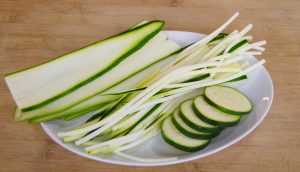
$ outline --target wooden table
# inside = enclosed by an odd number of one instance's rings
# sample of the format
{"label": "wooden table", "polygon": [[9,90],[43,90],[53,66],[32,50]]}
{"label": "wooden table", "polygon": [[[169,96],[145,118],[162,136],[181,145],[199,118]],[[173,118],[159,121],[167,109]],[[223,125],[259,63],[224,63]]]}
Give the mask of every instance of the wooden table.
{"label": "wooden table", "polygon": [[171,166],[147,168],[126,167],[107,164],[85,159],[66,150],[54,143],[43,131],[39,125],[32,125],[13,121],[12,113],[15,105],[3,79],[0,79],[0,171],[26,171],[30,172],[37,171],[119,171],[127,172],[132,171],[189,171],[222,171],[267,172],[300,171],[300,16],[300,0],[263,0],[250,0],[246,1],[234,0],[210,0],[205,2],[182,0],[169,0],[160,2],[152,0],[110,1],[111,0],[101,1],[94,0],[88,1],[57,1],[51,0],[47,1],[29,0],[25,1],[7,0],[0,0],[0,71],[1,75],[40,63],[125,29],[132,24],[142,19],[161,19],[167,22],[166,29],[181,30],[208,33],[221,24],[236,11],[240,11],[241,15],[228,29],[239,28],[251,22],[255,25],[252,34],[256,40],[266,39],[268,43],[266,52],[263,56],[267,61],[266,67],[271,74],[275,87],[275,97],[272,108],[264,122],[250,135],[236,144],[212,156],[186,163]]}

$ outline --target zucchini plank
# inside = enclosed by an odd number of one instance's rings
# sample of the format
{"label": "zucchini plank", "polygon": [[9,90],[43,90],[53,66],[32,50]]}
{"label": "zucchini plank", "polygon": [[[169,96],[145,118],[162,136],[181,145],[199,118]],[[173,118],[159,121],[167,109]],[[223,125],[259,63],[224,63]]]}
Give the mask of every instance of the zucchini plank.
{"label": "zucchini plank", "polygon": [[47,62],[30,68],[7,75],[5,78],[11,92],[19,108],[23,111],[29,111],[46,105],[54,101],[59,98],[69,94],[105,74],[129,56],[141,48],[153,37],[157,34],[164,25],[164,21],[153,21],[98,42],[73,52],[69,53]]}
{"label": "zucchini plank", "polygon": [[[56,102],[52,103],[44,107],[28,112],[21,112],[18,108],[15,114],[15,119],[18,121],[28,120],[34,118],[34,123],[47,121],[59,118],[82,112],[87,113],[85,109],[90,109],[90,111],[98,109],[99,105],[110,102],[116,100],[123,95],[103,95],[99,94],[84,101],[63,111],[55,110]],[[171,55],[156,62],[150,65],[141,71],[137,73],[113,87],[102,93],[102,94],[120,92],[118,91],[125,90],[135,88],[136,84],[137,85],[150,74],[174,60],[176,56],[175,55]]]}

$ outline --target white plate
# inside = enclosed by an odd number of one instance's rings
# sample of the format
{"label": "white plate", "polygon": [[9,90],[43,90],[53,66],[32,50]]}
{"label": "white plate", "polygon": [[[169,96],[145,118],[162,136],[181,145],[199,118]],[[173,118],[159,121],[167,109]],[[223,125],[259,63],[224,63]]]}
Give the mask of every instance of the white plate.
{"label": "white plate", "polygon": [[[178,156],[179,158],[173,161],[165,162],[146,163],[138,162],[122,158],[115,155],[106,156],[98,155],[87,155],[84,151],[82,147],[78,147],[72,144],[63,143],[56,135],[57,132],[66,130],[80,124],[84,117],[68,122],[62,120],[58,120],[47,122],[41,124],[46,133],[57,143],[67,149],[81,156],[103,162],[122,165],[139,166],[152,166],[167,165],[185,162],[205,157],[226,148],[242,139],[256,128],[260,124],[267,114],[270,108],[273,98],[273,84],[269,74],[264,67],[260,67],[248,75],[248,79],[237,83],[232,83],[231,86],[236,87],[250,98],[253,103],[254,107],[253,111],[248,115],[242,118],[241,122],[236,126],[225,129],[219,136],[213,139],[209,146],[202,150],[194,153],[187,153],[179,151],[168,145],[163,141],[160,135],[131,150],[127,153],[145,158],[157,158]],[[203,34],[189,32],[175,31],[166,31],[167,35],[172,39],[182,45],[188,45],[203,38]],[[250,60],[257,61],[254,57]]]}

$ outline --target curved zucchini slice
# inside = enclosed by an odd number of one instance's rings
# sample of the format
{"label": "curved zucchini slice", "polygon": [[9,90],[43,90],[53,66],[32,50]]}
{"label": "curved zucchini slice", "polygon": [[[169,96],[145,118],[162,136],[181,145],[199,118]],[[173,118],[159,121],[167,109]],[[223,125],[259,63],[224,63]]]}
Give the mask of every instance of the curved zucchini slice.
{"label": "curved zucchini slice", "polygon": [[237,90],[233,88],[225,86],[219,85],[213,85],[215,86],[206,87],[204,90],[204,97],[207,102],[223,112],[235,115],[243,115],[247,114],[251,111],[253,107],[250,101],[244,94]]}
{"label": "curved zucchini slice", "polygon": [[167,117],[163,122],[162,127],[162,136],[165,142],[174,147],[183,151],[190,152],[195,152],[200,150],[204,148],[209,144],[210,140],[206,139],[195,139],[188,137],[183,134],[178,130],[176,128],[172,122],[171,117]]}
{"label": "curved zucchini slice", "polygon": [[[34,123],[47,121],[64,117],[75,114],[81,113],[82,115],[89,112],[97,109],[104,104],[114,101],[118,99],[124,95],[101,95],[101,94],[90,98],[66,110],[62,111],[55,109],[53,110],[58,103],[55,102],[50,104],[45,107],[28,112],[21,112],[18,108],[15,114],[15,119],[18,121],[30,120],[31,118]],[[173,55],[167,57],[152,64],[148,66],[143,70],[137,73],[125,80],[119,84],[107,90],[102,94],[118,92],[122,90],[125,90],[134,88],[150,74],[169,63],[177,56]]]}
{"label": "curved zucchini slice", "polygon": [[221,111],[217,109],[205,101],[204,97],[202,96],[200,96],[194,99],[194,101],[193,106],[194,110],[198,116],[200,118],[204,121],[212,125],[218,125],[224,127],[236,125],[240,120],[241,117],[240,116],[228,114]]}
{"label": "curved zucchini slice", "polygon": [[187,100],[180,105],[179,110],[179,115],[184,122],[189,126],[194,129],[198,131],[205,132],[217,132],[220,130],[219,127],[213,124],[210,124],[204,121],[197,116],[192,107],[193,101],[194,100]]}
{"label": "curved zucchini slice", "polygon": [[220,132],[215,132],[211,133],[207,132],[202,132],[195,130],[189,126],[180,118],[178,110],[176,110],[173,115],[172,120],[172,121],[174,125],[180,132],[188,137],[196,139],[210,139],[218,135],[219,133]]}
{"label": "curved zucchini slice", "polygon": [[164,21],[153,21],[145,24],[93,44],[62,56],[42,64],[20,71],[5,76],[5,79],[17,105],[22,111],[29,111],[46,105],[78,89],[105,74],[112,69],[129,56],[141,48],[153,37],[160,31],[164,24]]}

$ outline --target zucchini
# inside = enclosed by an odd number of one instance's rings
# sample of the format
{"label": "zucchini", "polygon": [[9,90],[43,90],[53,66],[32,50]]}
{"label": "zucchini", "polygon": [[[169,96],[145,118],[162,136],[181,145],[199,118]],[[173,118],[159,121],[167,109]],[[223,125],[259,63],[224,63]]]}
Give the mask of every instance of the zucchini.
{"label": "zucchini", "polygon": [[164,24],[164,21],[153,21],[140,26],[95,43],[42,64],[30,68],[6,75],[5,79],[17,105],[22,111],[30,111],[46,105],[60,98],[69,94],[105,74],[127,58],[129,56],[141,48],[153,37],[160,31]]}
{"label": "zucchini", "polygon": [[208,73],[206,74],[202,74],[200,75],[187,80],[183,81],[183,83],[192,82],[199,81],[204,79],[210,77],[210,74]]}
{"label": "zucchini", "polygon": [[248,44],[248,40],[243,40],[241,41],[232,47],[228,52],[229,53],[231,53],[235,51],[245,45]]}
{"label": "zucchini", "polygon": [[224,127],[232,126],[237,124],[240,120],[241,117],[240,116],[228,114],[221,111],[206,102],[203,96],[200,96],[194,99],[194,101],[193,106],[194,110],[199,118],[200,118],[204,121],[212,125],[218,125]]}
{"label": "zucchini", "polygon": [[162,127],[162,138],[163,138],[165,142],[174,147],[183,151],[190,152],[195,152],[200,150],[206,147],[210,142],[210,140],[206,139],[195,139],[188,137],[183,134],[178,130],[176,128],[172,122],[171,119],[171,117],[169,117],[164,120],[161,129]]}
{"label": "zucchini", "polygon": [[212,39],[209,43],[214,43],[212,42],[218,41],[222,39],[223,39],[229,35],[226,33],[219,33],[216,37]]}
{"label": "zucchini", "polygon": [[[87,113],[87,112],[95,110],[104,105],[120,98],[123,95],[104,95],[98,94],[100,95],[95,96],[84,101],[64,111],[50,111],[50,109],[55,108],[56,103],[51,106],[47,105],[47,109],[44,107],[33,111],[27,112],[22,112],[17,108],[15,114],[15,118],[17,121],[32,120],[31,122],[35,123],[42,122],[65,117],[71,115],[80,113],[83,114]],[[125,90],[133,88],[138,84],[145,78],[156,70],[164,66],[174,59],[177,56],[173,55],[165,58],[153,64],[151,64],[143,70],[137,73],[125,80],[119,84],[102,93],[103,94],[115,93],[121,90]],[[87,111],[85,110],[90,109]]]}
{"label": "zucchini", "polygon": [[192,108],[193,100],[187,100],[180,105],[179,110],[179,115],[184,122],[189,126],[195,130],[202,132],[217,132],[220,130],[218,126],[207,123],[198,117]]}
{"label": "zucchini", "polygon": [[[151,45],[148,44],[136,53],[132,55],[106,74],[90,83],[75,91],[45,106],[30,112],[26,112],[19,116],[23,118],[19,120],[24,120],[34,118],[51,114],[56,114],[62,111],[70,108],[78,103],[82,102],[90,107],[91,103],[90,103],[88,98],[95,96],[95,94],[114,92],[133,88],[148,75],[153,72],[153,70],[157,70],[157,67],[163,67],[159,65],[153,68],[151,66],[161,61],[165,61],[165,59],[172,58],[171,56],[181,49],[179,45],[174,42],[170,40],[166,40],[162,41],[154,43]],[[126,82],[128,80],[133,76],[140,73],[149,68],[150,66],[151,70],[148,70],[147,75],[143,75],[143,77],[139,77],[139,80],[134,79],[134,82]],[[97,103],[105,100],[107,96],[117,98],[120,96],[108,95],[106,96],[97,96]],[[125,82],[125,87],[118,87],[118,84],[122,83]],[[109,89],[115,86],[119,89]],[[104,91],[109,90],[111,91]]]}
{"label": "zucchini", "polygon": [[239,77],[231,80],[229,81],[227,81],[227,83],[231,82],[235,82],[244,80],[248,79],[247,75],[243,75]]}
{"label": "zucchini", "polygon": [[213,85],[215,86],[206,87],[204,90],[204,97],[207,102],[223,112],[235,115],[243,115],[247,114],[251,111],[253,107],[250,100],[242,93],[239,91],[233,88],[225,86],[217,85]]}
{"label": "zucchini", "polygon": [[218,132],[211,132],[213,133],[206,132],[202,132],[195,130],[189,126],[180,118],[178,110],[176,110],[173,115],[172,117],[172,121],[174,125],[180,132],[188,137],[196,139],[210,139],[218,135],[220,133]]}

